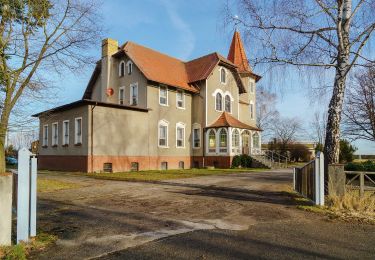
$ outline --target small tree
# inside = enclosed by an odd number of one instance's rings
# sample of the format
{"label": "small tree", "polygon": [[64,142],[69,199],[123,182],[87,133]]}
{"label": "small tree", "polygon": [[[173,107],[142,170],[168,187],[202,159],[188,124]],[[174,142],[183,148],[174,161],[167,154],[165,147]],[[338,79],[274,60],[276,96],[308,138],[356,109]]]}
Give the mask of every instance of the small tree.
{"label": "small tree", "polygon": [[306,162],[310,160],[310,152],[306,146],[306,145],[295,143],[291,144],[288,146],[290,153],[290,159],[297,162],[300,161]]}
{"label": "small tree", "polygon": [[286,155],[285,153],[287,149],[288,145],[292,144],[295,141],[302,130],[302,125],[299,119],[298,118],[278,117],[278,118],[272,121],[272,124],[271,129],[275,142],[275,146],[277,146],[279,150],[280,149],[282,153]]}
{"label": "small tree", "polygon": [[351,144],[348,140],[343,139],[341,140],[340,141],[340,163],[345,163],[352,162],[354,158],[354,153],[357,149],[356,147]]}
{"label": "small tree", "polygon": [[5,171],[4,145],[10,117],[21,97],[27,94],[31,101],[33,96],[47,89],[50,85],[51,73],[60,73],[65,69],[69,69],[74,72],[82,71],[93,60],[87,54],[87,49],[98,42],[101,32],[100,17],[97,13],[98,7],[95,0],[72,0],[60,1],[38,0],[2,0],[0,4],[0,85],[1,89],[0,102],[0,174]]}
{"label": "small tree", "polygon": [[279,113],[276,108],[277,97],[275,93],[272,93],[268,91],[263,87],[259,86],[257,90],[256,95],[257,95],[256,99],[256,103],[257,109],[256,108],[257,118],[257,127],[263,130],[264,130],[262,134],[263,138],[266,138],[271,134],[270,131],[271,130],[273,121],[277,119],[279,117]]}

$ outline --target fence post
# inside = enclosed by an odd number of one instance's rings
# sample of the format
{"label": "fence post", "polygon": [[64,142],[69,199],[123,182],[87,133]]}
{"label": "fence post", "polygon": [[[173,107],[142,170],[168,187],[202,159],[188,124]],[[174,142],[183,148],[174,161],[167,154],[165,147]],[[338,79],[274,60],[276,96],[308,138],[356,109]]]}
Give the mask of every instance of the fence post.
{"label": "fence post", "polygon": [[296,168],[293,168],[293,190],[296,191]]}
{"label": "fence post", "polygon": [[12,218],[12,194],[13,188],[12,186],[13,178],[12,174],[5,174],[0,176],[0,246],[7,246],[11,245],[11,234],[12,222],[11,224]]}
{"label": "fence post", "polygon": [[363,197],[364,195],[364,174],[362,171],[360,174],[360,197]]}
{"label": "fence post", "polygon": [[37,202],[36,204],[37,196],[37,159],[35,156],[31,158],[31,163],[30,182],[30,236],[35,238],[36,234],[36,208]]}
{"label": "fence post", "polygon": [[27,242],[29,238],[29,207],[30,199],[29,201],[30,191],[30,166],[29,162],[31,153],[25,148],[21,148],[18,153],[18,180],[17,203],[17,244],[22,241]]}
{"label": "fence post", "polygon": [[324,204],[324,156],[322,152],[318,152],[315,161],[315,204],[318,205],[323,206]]}

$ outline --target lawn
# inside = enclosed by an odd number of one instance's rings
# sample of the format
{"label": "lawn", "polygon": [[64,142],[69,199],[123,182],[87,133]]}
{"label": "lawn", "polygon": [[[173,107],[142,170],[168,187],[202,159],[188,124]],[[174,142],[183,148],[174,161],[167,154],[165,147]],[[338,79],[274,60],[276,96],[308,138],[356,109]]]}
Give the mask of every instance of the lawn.
{"label": "lawn", "polygon": [[249,169],[197,169],[175,170],[157,170],[145,171],[133,172],[111,173],[94,173],[86,175],[93,178],[102,179],[112,180],[129,181],[154,181],[176,179],[197,177],[200,176],[207,176],[227,174],[233,174],[243,172],[252,172],[263,171],[266,169],[253,168]]}
{"label": "lawn", "polygon": [[38,178],[37,185],[37,191],[40,192],[49,192],[61,190],[78,188],[82,186],[78,184],[71,182],[56,180],[52,179]]}

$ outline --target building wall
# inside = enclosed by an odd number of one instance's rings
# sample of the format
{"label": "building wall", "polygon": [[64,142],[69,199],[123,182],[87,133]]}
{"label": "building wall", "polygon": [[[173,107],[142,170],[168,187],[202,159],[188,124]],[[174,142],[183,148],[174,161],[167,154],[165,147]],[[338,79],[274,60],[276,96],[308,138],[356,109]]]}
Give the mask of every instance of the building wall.
{"label": "building wall", "polygon": [[[45,115],[40,117],[39,146],[38,150],[40,156],[49,155],[47,156],[61,155],[78,156],[87,155],[88,151],[88,130],[89,126],[88,124],[89,106],[80,106],[82,107],[73,108],[62,112]],[[74,145],[74,136],[75,118],[82,117],[82,145]],[[69,120],[69,145],[65,147],[63,145],[63,121]],[[56,122],[58,123],[58,144],[56,147],[52,147],[52,124]],[[43,148],[43,126],[48,124],[48,146]]]}

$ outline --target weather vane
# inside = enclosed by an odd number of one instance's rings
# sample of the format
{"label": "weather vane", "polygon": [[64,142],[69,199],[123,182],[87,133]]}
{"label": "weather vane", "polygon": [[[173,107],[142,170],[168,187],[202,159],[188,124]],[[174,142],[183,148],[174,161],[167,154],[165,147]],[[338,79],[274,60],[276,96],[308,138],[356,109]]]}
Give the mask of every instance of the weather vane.
{"label": "weather vane", "polygon": [[234,15],[233,17],[234,23],[234,28],[236,32],[237,30],[237,25],[240,24],[239,16],[238,15]]}

